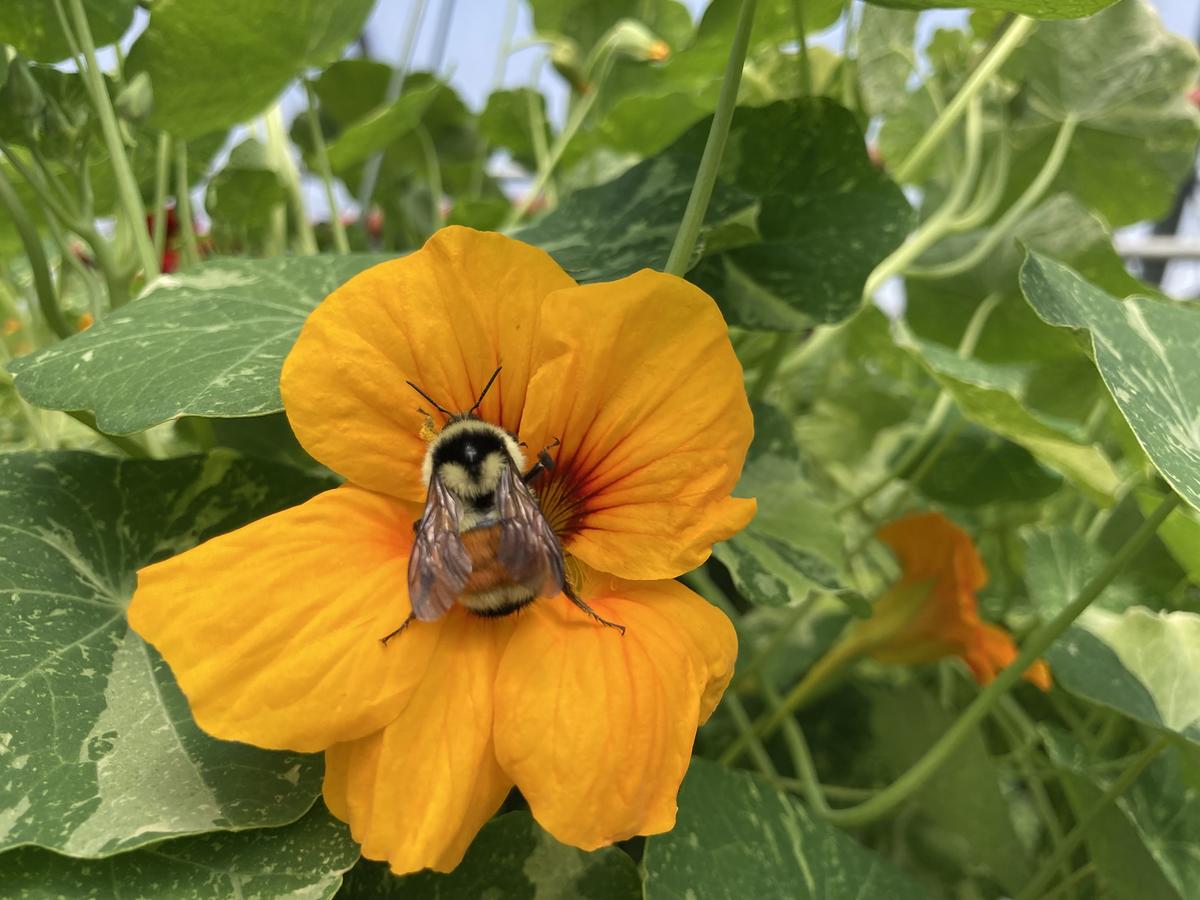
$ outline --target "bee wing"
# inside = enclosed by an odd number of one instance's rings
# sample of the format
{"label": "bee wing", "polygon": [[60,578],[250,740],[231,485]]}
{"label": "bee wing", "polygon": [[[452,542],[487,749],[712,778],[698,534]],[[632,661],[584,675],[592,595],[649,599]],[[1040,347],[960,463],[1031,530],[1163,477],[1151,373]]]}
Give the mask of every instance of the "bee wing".
{"label": "bee wing", "polygon": [[543,596],[551,596],[564,589],[564,569],[562,549],[557,537],[542,512],[535,496],[517,473],[511,461],[503,469],[496,492],[496,506],[501,528],[497,558],[513,580],[531,587],[536,585]]}
{"label": "bee wing", "polygon": [[421,519],[415,524],[415,537],[408,568],[409,596],[414,616],[421,621],[434,621],[450,610],[472,572],[472,562],[462,542],[459,530],[459,502],[435,473],[431,479],[425,507]]}

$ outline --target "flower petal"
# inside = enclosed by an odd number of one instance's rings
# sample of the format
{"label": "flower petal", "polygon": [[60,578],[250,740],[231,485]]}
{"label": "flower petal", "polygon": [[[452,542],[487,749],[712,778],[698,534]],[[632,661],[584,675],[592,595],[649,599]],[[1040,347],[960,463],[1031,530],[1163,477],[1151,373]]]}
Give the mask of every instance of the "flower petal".
{"label": "flower petal", "polygon": [[636,835],[665,832],[674,826],[677,790],[688,765],[696,729],[727,683],[736,653],[736,639],[727,618],[676,582],[633,583],[614,580],[587,594],[587,601],[602,615],[627,627],[624,636],[591,620],[562,597],[539,601],[523,615],[496,676],[495,751],[502,767],[522,791],[539,823],[559,840],[589,850]]}
{"label": "flower petal", "polygon": [[379,640],[399,625],[409,613],[406,572],[416,507],[345,485],[140,571],[138,585],[128,612],[132,627],[163,654],[188,698],[197,723],[212,735],[266,747],[313,751],[373,732],[394,718],[426,670],[436,635],[424,630],[384,647]]}
{"label": "flower petal", "polygon": [[492,734],[494,680],[499,662],[517,621],[512,618],[480,619],[457,607],[436,624],[416,622],[396,640],[402,644],[428,630],[438,632],[437,646],[425,676],[398,717],[382,731],[356,741],[335,745],[326,752],[325,800],[332,813],[348,822],[365,858],[387,860],[397,875],[428,868],[449,872],[459,863],[476,833],[499,807],[513,784],[496,762]]}
{"label": "flower petal", "polygon": [[361,272],[329,296],[310,315],[284,365],[280,386],[287,415],[302,445],[316,458],[360,486],[411,500],[423,500],[421,466],[428,445],[418,436],[425,418],[416,407],[430,408],[405,382],[410,380],[446,409],[457,412],[472,406],[495,368],[503,362],[503,373],[481,406],[481,417],[516,432],[520,426],[526,389],[535,363],[532,344],[543,299],[552,292],[575,283],[545,252],[506,237],[454,226],[436,232],[420,251]]}
{"label": "flower petal", "polygon": [[632,579],[672,578],[697,566],[709,556],[712,544],[742,529],[754,514],[754,501],[730,498],[754,430],[740,365],[729,342],[727,327],[713,300],[693,285],[671,275],[645,270],[615,282],[577,287],[552,294],[545,302],[533,354],[546,361],[531,379],[521,436],[532,448],[560,438],[556,472],[538,488],[549,518],[565,537],[567,549],[594,568]]}
{"label": "flower petal", "polygon": [[[1002,628],[984,622],[975,631],[962,655],[979,685],[985,685],[994,680],[998,672],[1010,665],[1016,658],[1018,650],[1011,635]],[[1051,690],[1052,680],[1049,667],[1044,660],[1037,660],[1026,669],[1022,677],[1045,692]]]}

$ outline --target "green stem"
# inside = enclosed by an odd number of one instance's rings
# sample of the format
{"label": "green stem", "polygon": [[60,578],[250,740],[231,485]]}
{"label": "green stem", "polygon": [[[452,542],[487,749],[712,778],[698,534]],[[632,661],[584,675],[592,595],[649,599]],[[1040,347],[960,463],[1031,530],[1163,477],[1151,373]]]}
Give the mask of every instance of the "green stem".
{"label": "green stem", "polygon": [[316,97],[310,82],[305,80],[304,84],[306,92],[307,102],[305,112],[319,172],[324,188],[335,246],[338,253],[347,254],[350,250],[347,234],[338,209],[334,188],[334,180],[326,146],[316,109]]}
{"label": "green stem", "polygon": [[977,96],[969,102],[966,124],[966,142],[964,163],[945,201],[909,238],[905,243],[879,264],[866,281],[863,292],[864,298],[871,298],[882,284],[892,277],[901,274],[928,249],[951,232],[953,223],[976,184],[982,146],[982,111],[981,102]]}
{"label": "green stem", "polygon": [[[806,763],[810,759],[807,746],[801,728],[793,715],[786,715],[782,722],[783,735],[793,766],[794,772],[798,775]],[[777,708],[782,704],[782,698],[770,682],[765,680],[762,684],[762,692],[764,698],[772,709]]]}
{"label": "green stem", "polygon": [[194,222],[188,173],[187,143],[181,140],[176,145],[176,158],[175,163],[177,216],[182,237],[184,265],[188,267],[198,264],[201,258]]}
{"label": "green stem", "polygon": [[277,170],[282,176],[289,198],[302,255],[314,255],[319,251],[313,227],[305,210],[299,172],[291,155],[280,103],[276,102],[268,111],[265,117],[268,151]]}
{"label": "green stem", "polygon": [[1064,839],[1043,861],[1038,871],[1014,900],[1032,900],[1043,895],[1043,890],[1053,876],[1056,869],[1065,862],[1111,804],[1131,787],[1144,770],[1168,745],[1172,738],[1165,733],[1158,736],[1133,762],[1087,810]]}
{"label": "green stem", "polygon": [[431,218],[435,229],[440,228],[443,223],[442,203],[443,195],[443,185],[440,166],[436,148],[426,128],[422,125],[418,125],[414,131],[421,148],[427,182],[429,187],[431,198]]}
{"label": "green stem", "polygon": [[1073,897],[1073,891],[1079,884],[1097,873],[1097,865],[1090,861],[1071,873],[1052,889],[1043,894],[1040,900],[1053,900],[1061,894],[1070,892]]}
{"label": "green stem", "polygon": [[[926,454],[930,440],[941,428],[953,405],[953,399],[949,392],[943,388],[939,393],[917,437],[901,457],[878,479],[862,491],[840,505],[834,512],[839,513],[860,508],[870,499],[910,469]],[[974,352],[987,320],[1000,301],[999,294],[992,294],[983,300],[975,310],[959,342],[957,353],[960,358],[969,358]]]}
{"label": "green stem", "polygon": [[895,170],[895,179],[901,183],[910,182],[917,170],[948,135],[956,122],[966,110],[969,101],[981,91],[995,73],[1026,37],[1035,25],[1034,19],[1018,15],[969,77],[952,100],[938,116],[910,154]]}
{"label": "green stem", "polygon": [[961,233],[983,225],[994,213],[1002,201],[1011,162],[1011,145],[1007,140],[1001,139],[995,156],[980,181],[979,187],[973,199],[966,209],[954,218],[949,227],[950,233]]}
{"label": "green stem", "polygon": [[[502,87],[508,60],[512,52],[512,37],[516,24],[519,6],[518,0],[506,0],[505,14],[488,94],[494,93]],[[481,195],[489,147],[485,141],[480,140],[478,151],[472,165],[471,175],[469,185],[470,195],[477,198]],[[535,142],[539,135],[535,134]],[[542,137],[544,141],[544,131]]]}
{"label": "green stem", "polygon": [[170,163],[172,138],[165,132],[160,132],[158,136],[157,150],[153,234],[153,245],[156,258],[162,260],[165,251],[167,219],[166,200],[170,175]]}
{"label": "green stem", "polygon": [[[96,59],[96,50],[83,5],[82,0],[65,0],[69,5],[74,34],[67,32],[69,37],[78,41],[86,64],[83,75],[92,103],[98,113],[103,137],[117,183],[119,201],[126,216],[130,221],[136,248],[147,282],[160,275],[158,261],[146,226],[146,212],[123,142],[113,106]],[[63,0],[53,0],[58,5]]]}
{"label": "green stem", "polygon": [[1075,132],[1077,121],[1073,116],[1068,116],[1061,124],[1050,152],[1038,174],[1021,195],[972,249],[957,260],[931,267],[910,269],[908,274],[912,277],[940,279],[948,278],[969,270],[985,261],[1011,233],[1020,220],[1044,195],[1061,169]]}
{"label": "green stem", "polygon": [[51,330],[60,338],[68,337],[72,332],[62,314],[42,243],[36,228],[4,173],[0,169],[0,206],[6,209],[17,231],[27,256],[40,309]]}
{"label": "green stem", "polygon": [[749,403],[753,406],[761,402],[765,396],[767,390],[775,378],[793,339],[793,335],[786,332],[781,332],[774,335],[772,343],[758,371],[756,379],[749,393]]}
{"label": "green stem", "polygon": [[1090,605],[1153,536],[1167,516],[1180,502],[1179,496],[1173,493],[1165,498],[1098,574],[1087,583],[1072,602],[1030,636],[1013,662],[1005,668],[986,686],[933,746],[901,776],[869,800],[856,806],[835,811],[829,820],[842,827],[855,827],[867,824],[889,814],[932,778],[980,724],[999,700]]}
{"label": "green stem", "polygon": [[806,598],[793,607],[788,608],[786,618],[779,623],[767,644],[748,664],[737,668],[729,686],[729,690],[734,690],[760,671],[766,663],[786,642],[795,627],[808,615],[815,600],[816,594],[810,593]]}
{"label": "green stem", "polygon": [[598,73],[592,84],[592,88],[572,109],[563,130],[557,136],[544,163],[538,169],[533,183],[521,201],[509,214],[501,228],[502,232],[509,230],[517,225],[544,191],[549,180],[568,146],[583,124],[601,92],[614,61],[614,54],[611,46],[597,63]]}
{"label": "green stem", "polygon": [[698,240],[717,175],[730,127],[745,61],[756,7],[756,0],[742,0],[735,31],[717,102],[711,127],[682,220],[664,270],[668,273],[682,277],[690,266],[692,254]]}
{"label": "green stem", "polygon": [[792,0],[791,4],[793,17],[793,21],[798,47],[798,58],[800,91],[802,96],[806,97],[811,96],[813,91],[811,66],[809,58],[802,0]]}
{"label": "green stem", "polygon": [[729,712],[740,734],[746,736],[748,749],[752,760],[757,768],[762,774],[771,779],[779,778],[779,774],[763,744],[753,733],[751,719],[737,694],[728,690],[724,696],[722,704]]}

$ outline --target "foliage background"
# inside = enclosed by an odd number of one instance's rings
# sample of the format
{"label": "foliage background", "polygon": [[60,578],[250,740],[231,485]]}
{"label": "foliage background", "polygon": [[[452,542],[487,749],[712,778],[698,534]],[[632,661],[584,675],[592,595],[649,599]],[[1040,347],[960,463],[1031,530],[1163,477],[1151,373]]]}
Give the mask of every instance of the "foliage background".
{"label": "foliage background", "polygon": [[[1111,231],[1164,217],[1195,159],[1197,53],[1137,0],[990,0],[968,16],[826,0],[760,0],[728,139],[697,244],[669,263],[723,87],[740,4],[713,0],[698,18],[673,0],[496,4],[539,38],[508,71],[535,70],[531,80],[492,78],[470,104],[443,80],[458,58],[505,58],[501,33],[481,52],[462,39],[470,4],[428,4],[422,42],[410,44],[415,3],[375,12],[367,33],[402,69],[358,57],[371,2],[283,4],[278,0],[197,3],[0,0],[0,346],[8,363],[0,394],[0,884],[12,896],[298,896],[821,897],[1184,897],[1200,882],[1200,704],[1200,375],[1200,313],[1125,270]],[[698,741],[674,832],[586,855],[552,841],[513,798],[453,875],[395,878],[368,862],[319,802],[320,759],[217,743],[196,728],[165,664],[124,625],[136,568],[313,495],[332,479],[296,445],[279,410],[278,368],[308,310],[356,270],[414,247],[447,221],[504,229],[548,249],[581,281],[671,265],[713,294],[729,320],[756,413],[756,437],[739,492],[762,499],[759,518],[686,580],[735,619],[742,653],[736,682]],[[805,676],[897,576],[894,560],[870,537],[878,524],[910,510],[940,509],[972,533],[991,574],[980,609],[1050,661],[1056,687],[1044,696],[1007,673],[981,691],[956,659],[905,668],[862,662],[811,690]],[[378,215],[357,215],[351,199],[369,195]],[[866,302],[882,291],[892,316]]]}

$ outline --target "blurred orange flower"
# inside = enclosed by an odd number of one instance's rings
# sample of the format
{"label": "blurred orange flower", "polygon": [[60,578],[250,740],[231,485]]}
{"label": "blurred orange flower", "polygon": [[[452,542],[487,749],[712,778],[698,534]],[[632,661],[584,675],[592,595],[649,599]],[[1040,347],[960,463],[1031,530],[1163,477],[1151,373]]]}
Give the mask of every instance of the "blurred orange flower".
{"label": "blurred orange flower", "polygon": [[[1014,640],[1004,629],[980,620],[975,593],[987,583],[987,573],[970,535],[938,512],[913,515],[891,522],[880,529],[877,537],[891,548],[902,568],[901,578],[875,603],[872,617],[855,625],[846,641],[859,653],[885,663],[914,664],[930,662],[953,655],[963,658],[980,684],[987,684],[1018,655]],[[1042,690],[1050,690],[1051,678],[1046,662],[1038,660],[1023,675]]]}
{"label": "blurred orange flower", "polygon": [[[222,739],[326,754],[325,801],[371,858],[388,860],[394,872],[452,869],[515,784],[540,823],[559,840],[586,849],[673,828],[677,795],[697,729],[721,698],[737,655],[734,628],[720,611],[672,579],[696,566],[753,516],[754,502],[730,497],[753,432],[749,404],[724,321],[712,299],[680,278],[646,270],[615,282],[579,286],[544,252],[505,237],[452,226],[435,234],[422,250],[365,271],[338,289],[311,314],[283,368],[282,395],[291,425],[308,452],[348,480],[343,486],[143,570],[129,610],[130,622],[169,662],[201,728]],[[457,604],[437,621],[416,621],[386,647],[379,639],[405,622],[411,609],[406,574],[423,497],[427,419],[404,382],[412,381],[449,410],[469,410],[500,362],[504,372],[484,398],[478,414],[537,449],[559,439],[554,470],[535,482],[542,511],[579,572],[578,593],[601,615],[628,627],[623,636],[583,615],[563,594],[538,600],[517,614],[483,619]]]}

